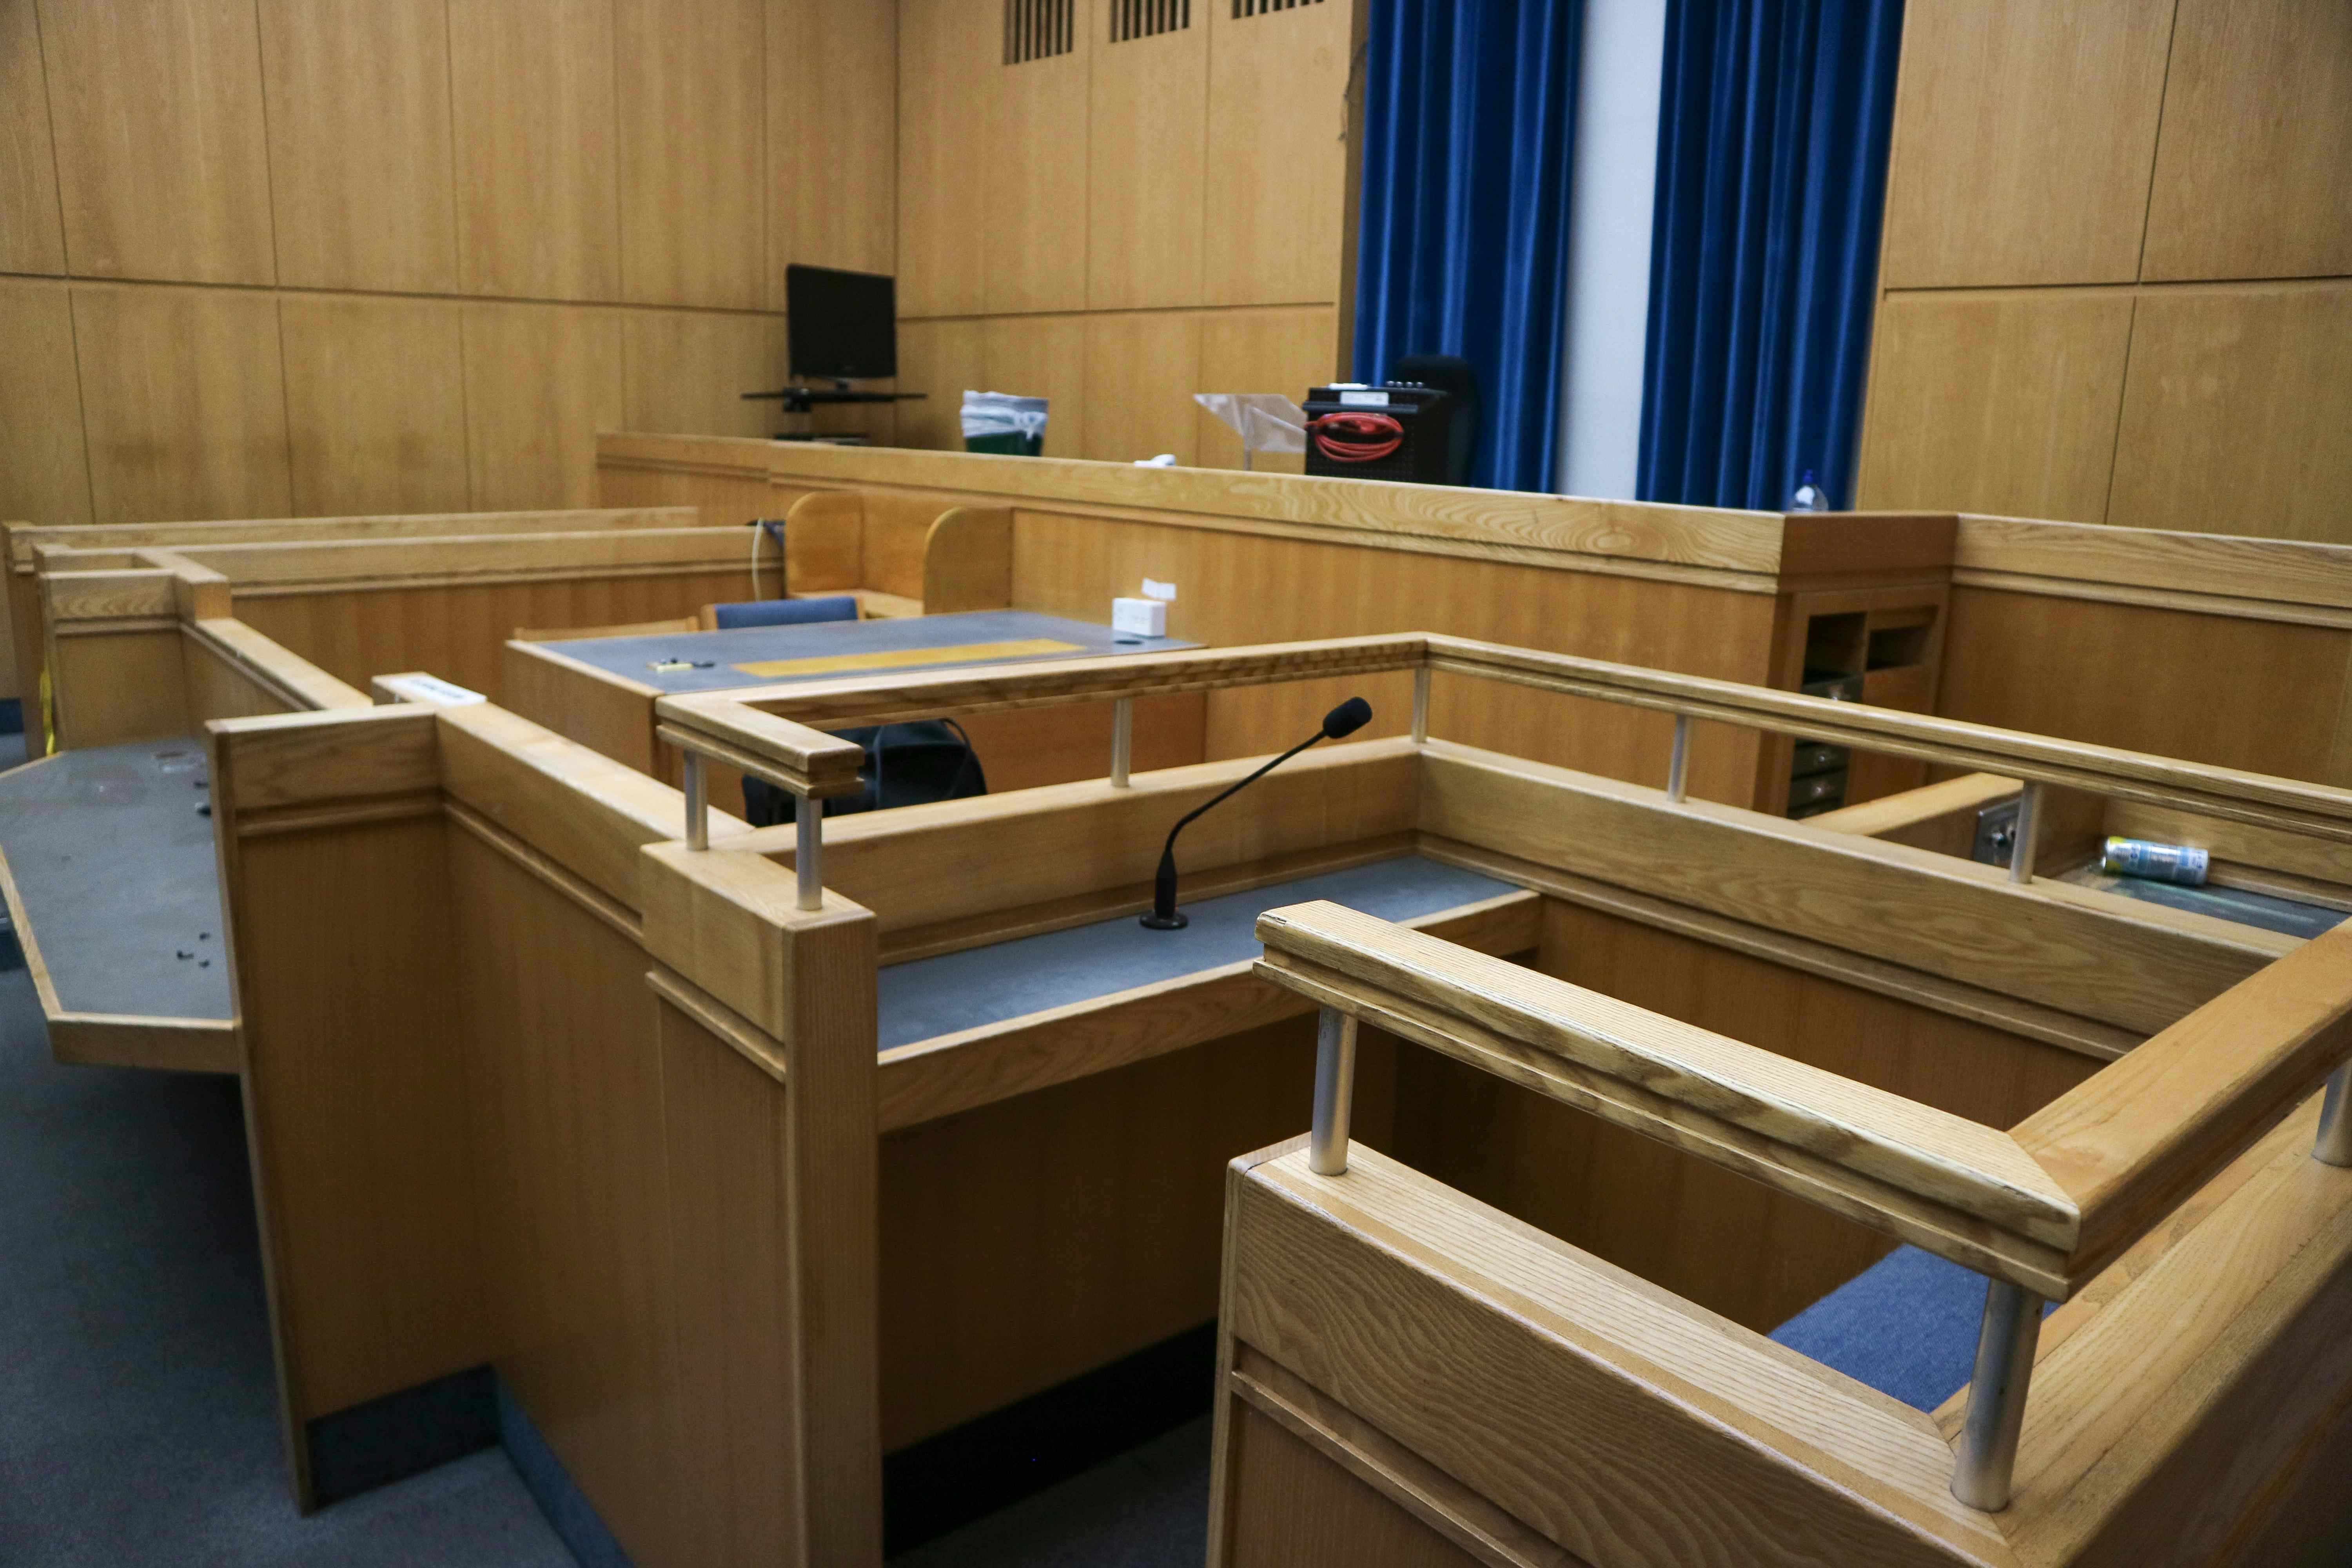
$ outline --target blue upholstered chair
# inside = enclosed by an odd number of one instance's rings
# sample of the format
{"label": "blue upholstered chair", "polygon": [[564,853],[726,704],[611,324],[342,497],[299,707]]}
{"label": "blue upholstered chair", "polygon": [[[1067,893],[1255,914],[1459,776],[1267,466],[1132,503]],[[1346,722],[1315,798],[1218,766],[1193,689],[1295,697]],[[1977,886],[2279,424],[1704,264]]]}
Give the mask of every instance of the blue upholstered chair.
{"label": "blue upholstered chair", "polygon": [[858,601],[851,595],[796,599],[772,599],[711,605],[716,629],[722,630],[855,620],[858,618]]}

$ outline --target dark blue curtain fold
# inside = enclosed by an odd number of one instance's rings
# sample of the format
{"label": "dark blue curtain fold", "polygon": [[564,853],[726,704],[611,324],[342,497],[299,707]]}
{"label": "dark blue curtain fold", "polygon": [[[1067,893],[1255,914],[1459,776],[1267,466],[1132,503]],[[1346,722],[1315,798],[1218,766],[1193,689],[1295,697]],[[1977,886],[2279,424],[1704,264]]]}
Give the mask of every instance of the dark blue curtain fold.
{"label": "dark blue curtain fold", "polygon": [[1668,0],[1637,494],[1645,500],[1780,510],[1807,468],[1816,471],[1833,505],[1849,506],[1864,387],[1903,0]]}
{"label": "dark blue curtain fold", "polygon": [[1478,486],[1549,490],[1558,437],[1558,395],[1563,331],[1570,163],[1582,0],[1370,0],[1353,366],[1356,379],[1378,382],[1403,353],[1459,353],[1478,374],[1485,411],[1470,482]]}

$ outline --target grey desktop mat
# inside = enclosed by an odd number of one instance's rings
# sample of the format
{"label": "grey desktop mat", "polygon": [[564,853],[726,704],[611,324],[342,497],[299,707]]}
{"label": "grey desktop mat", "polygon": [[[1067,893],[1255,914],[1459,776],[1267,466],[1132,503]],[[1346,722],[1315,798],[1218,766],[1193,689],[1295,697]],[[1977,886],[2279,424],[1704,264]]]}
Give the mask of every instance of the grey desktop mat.
{"label": "grey desktop mat", "polygon": [[[1016,655],[1017,661],[1193,649],[1200,644],[1171,638],[1144,638],[1116,633],[1108,626],[1024,611],[1002,610],[887,619],[551,642],[541,646],[603,670],[674,694],[765,684],[845,679],[865,674],[892,676],[968,664],[1007,662],[1005,658],[946,658],[940,661],[893,665],[868,672],[850,669],[778,677],[748,673],[737,667],[746,663],[955,647],[967,645],[1050,639],[1075,645],[1075,652]],[[654,663],[680,659],[702,668],[656,671]]]}
{"label": "grey desktop mat", "polygon": [[2080,886],[2297,937],[2313,938],[2333,928],[2347,917],[2340,910],[2245,889],[2210,886],[2182,886],[2147,879],[2116,876],[2102,872],[2095,862],[2065,873],[2059,879]]}
{"label": "grey desktop mat", "polygon": [[0,774],[0,841],[33,937],[63,1010],[149,1016],[226,1019],[232,1013],[212,820],[197,809],[209,802],[206,756],[200,741],[184,740],[71,751]]}
{"label": "grey desktop mat", "polygon": [[1179,902],[1191,925],[1176,932],[1145,930],[1134,915],[887,967],[878,973],[878,1044],[885,1049],[1108,995],[1261,955],[1255,921],[1265,910],[1324,899],[1392,921],[1411,920],[1517,890],[1517,885],[1411,855],[1202,900]]}

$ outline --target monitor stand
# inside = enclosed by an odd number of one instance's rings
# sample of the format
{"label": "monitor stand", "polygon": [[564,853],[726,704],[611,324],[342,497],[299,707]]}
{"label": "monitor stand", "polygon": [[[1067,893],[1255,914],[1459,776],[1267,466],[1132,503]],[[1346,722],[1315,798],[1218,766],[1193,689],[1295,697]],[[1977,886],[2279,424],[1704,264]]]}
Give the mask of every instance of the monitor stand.
{"label": "monitor stand", "polygon": [[794,385],[770,392],[756,392],[740,395],[743,400],[781,400],[785,412],[806,414],[815,406],[859,404],[884,404],[925,398],[927,395],[918,393],[862,391],[853,390],[846,381],[836,380],[832,387]]}

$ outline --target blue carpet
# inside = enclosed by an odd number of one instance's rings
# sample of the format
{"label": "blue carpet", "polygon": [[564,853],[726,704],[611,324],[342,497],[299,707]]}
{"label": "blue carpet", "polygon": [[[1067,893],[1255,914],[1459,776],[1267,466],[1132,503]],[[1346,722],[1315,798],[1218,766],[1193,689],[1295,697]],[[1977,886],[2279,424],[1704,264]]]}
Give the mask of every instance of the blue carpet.
{"label": "blue carpet", "polygon": [[1769,1338],[1922,1411],[1932,1411],[1966,1384],[1971,1376],[1987,1288],[1985,1277],[1913,1247],[1904,1246],[1774,1330]]}

